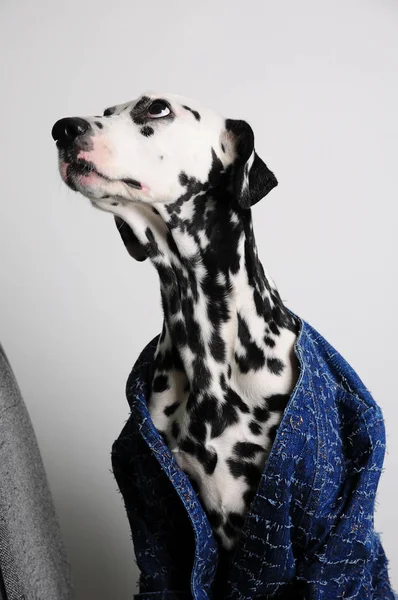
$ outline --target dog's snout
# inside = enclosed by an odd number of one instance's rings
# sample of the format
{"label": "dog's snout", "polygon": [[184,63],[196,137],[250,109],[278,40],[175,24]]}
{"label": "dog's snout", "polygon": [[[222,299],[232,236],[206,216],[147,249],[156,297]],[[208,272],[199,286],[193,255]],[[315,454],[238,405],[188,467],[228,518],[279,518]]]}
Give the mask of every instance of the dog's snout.
{"label": "dog's snout", "polygon": [[79,136],[81,136],[88,132],[91,127],[87,120],[77,117],[71,118],[64,118],[57,121],[52,128],[52,136],[55,141],[62,145],[67,145],[74,141]]}

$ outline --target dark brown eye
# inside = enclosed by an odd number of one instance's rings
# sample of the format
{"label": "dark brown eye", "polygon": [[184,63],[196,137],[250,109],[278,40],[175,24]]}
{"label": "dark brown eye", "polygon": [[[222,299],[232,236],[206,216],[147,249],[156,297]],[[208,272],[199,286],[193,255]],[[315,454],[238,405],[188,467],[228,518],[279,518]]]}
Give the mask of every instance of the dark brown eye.
{"label": "dark brown eye", "polygon": [[148,108],[147,116],[152,119],[161,118],[167,116],[171,113],[169,106],[166,101],[160,100],[155,100]]}

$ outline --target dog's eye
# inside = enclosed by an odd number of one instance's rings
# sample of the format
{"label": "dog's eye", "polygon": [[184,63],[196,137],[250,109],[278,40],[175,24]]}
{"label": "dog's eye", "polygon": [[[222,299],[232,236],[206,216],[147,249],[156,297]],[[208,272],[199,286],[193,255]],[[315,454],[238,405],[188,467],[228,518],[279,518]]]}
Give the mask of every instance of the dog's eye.
{"label": "dog's eye", "polygon": [[168,105],[165,101],[161,100],[155,100],[149,107],[147,113],[148,117],[153,119],[160,118],[167,116],[171,113],[171,111]]}

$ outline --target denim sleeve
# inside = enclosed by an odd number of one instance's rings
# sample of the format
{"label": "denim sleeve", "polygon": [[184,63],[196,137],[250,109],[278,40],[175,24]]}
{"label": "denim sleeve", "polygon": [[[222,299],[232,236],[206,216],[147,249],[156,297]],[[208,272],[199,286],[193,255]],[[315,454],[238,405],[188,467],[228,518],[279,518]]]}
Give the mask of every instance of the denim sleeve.
{"label": "denim sleeve", "polygon": [[358,403],[362,400],[354,395],[345,392],[340,395],[334,411],[319,420],[318,473],[314,491],[313,518],[308,538],[307,550],[297,564],[297,579],[303,592],[303,597],[317,600],[343,597],[351,600],[393,600],[394,596],[389,583],[386,558],[379,538],[374,529],[374,511],[375,497],[385,452],[385,431],[381,410],[374,406],[362,412],[358,411]]}

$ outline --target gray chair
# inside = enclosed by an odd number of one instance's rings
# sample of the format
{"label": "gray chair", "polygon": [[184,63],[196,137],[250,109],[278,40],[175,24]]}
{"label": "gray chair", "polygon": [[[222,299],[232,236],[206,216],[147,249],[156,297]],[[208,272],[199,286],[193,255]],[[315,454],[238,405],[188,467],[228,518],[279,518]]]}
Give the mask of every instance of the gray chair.
{"label": "gray chair", "polygon": [[74,596],[71,583],[70,572],[39,449],[30,419],[12,370],[3,349],[0,344],[0,600],[72,600]]}

